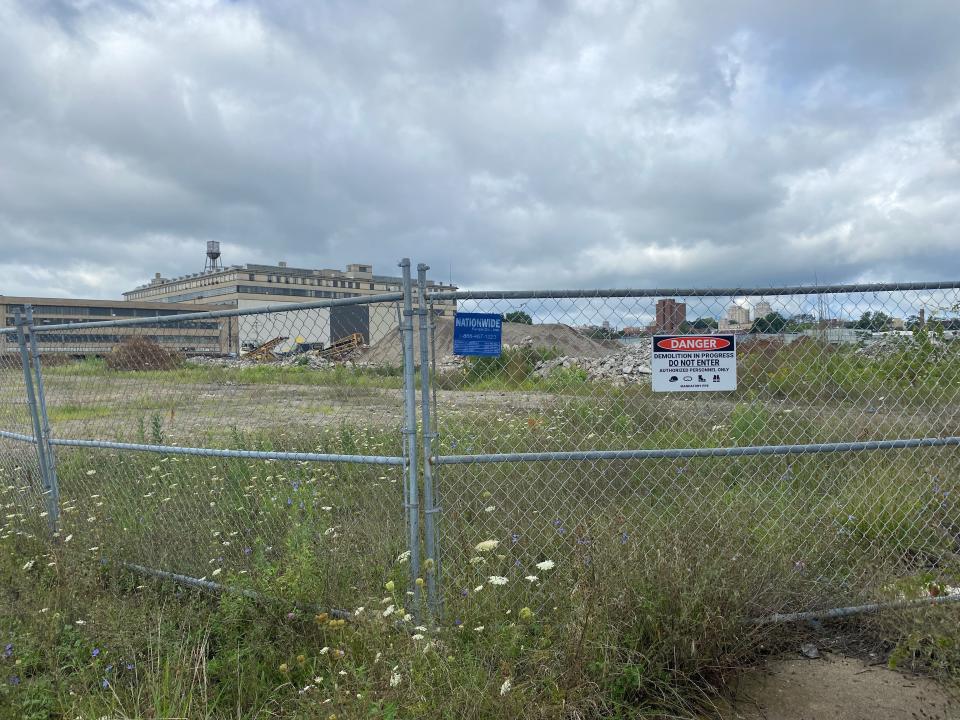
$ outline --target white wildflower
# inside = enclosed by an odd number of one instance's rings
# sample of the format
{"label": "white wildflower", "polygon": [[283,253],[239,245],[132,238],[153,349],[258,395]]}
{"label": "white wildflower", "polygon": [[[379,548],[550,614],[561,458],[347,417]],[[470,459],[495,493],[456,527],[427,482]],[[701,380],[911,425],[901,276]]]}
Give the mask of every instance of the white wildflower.
{"label": "white wildflower", "polygon": [[417,641],[423,640],[424,639],[424,635],[419,633],[412,635],[412,640]]}
{"label": "white wildflower", "polygon": [[382,616],[386,618],[392,615],[396,609],[395,605],[391,604],[383,611]]}
{"label": "white wildflower", "polygon": [[549,570],[555,567],[555,563],[551,560],[547,560],[536,564],[536,566],[539,570],[544,571]]}
{"label": "white wildflower", "polygon": [[390,678],[390,687],[398,687],[402,679],[401,674],[394,672]]}
{"label": "white wildflower", "polygon": [[496,507],[492,505],[485,508],[485,512],[490,513],[494,512],[496,509]]}
{"label": "white wildflower", "polygon": [[538,576],[534,575],[529,575],[524,577],[524,579],[531,583],[535,583],[539,580]]}
{"label": "white wildflower", "polygon": [[396,559],[396,563],[401,563],[405,562],[409,559],[411,554],[409,550],[400,554]]}
{"label": "white wildflower", "polygon": [[490,576],[488,579],[489,584],[494,585],[501,586],[507,584],[508,580],[506,577],[498,576]]}
{"label": "white wildflower", "polygon": [[25,571],[32,569],[35,564],[35,560],[30,560],[23,565],[22,569]]}
{"label": "white wildflower", "polygon": [[511,690],[512,686],[511,680],[508,676],[504,681],[500,688],[500,695],[502,696],[506,694]]}
{"label": "white wildflower", "polygon": [[478,552],[487,552],[491,551],[497,547],[501,542],[497,540],[488,540],[477,544],[474,549]]}

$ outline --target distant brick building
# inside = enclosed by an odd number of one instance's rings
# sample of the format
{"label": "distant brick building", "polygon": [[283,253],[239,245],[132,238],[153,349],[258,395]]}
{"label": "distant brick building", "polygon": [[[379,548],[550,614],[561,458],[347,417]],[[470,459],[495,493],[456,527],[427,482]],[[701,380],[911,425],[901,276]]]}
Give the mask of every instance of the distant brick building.
{"label": "distant brick building", "polygon": [[685,303],[679,303],[672,299],[659,299],[656,305],[656,318],[652,328],[654,332],[671,334],[680,332],[680,326],[686,322],[686,307]]}

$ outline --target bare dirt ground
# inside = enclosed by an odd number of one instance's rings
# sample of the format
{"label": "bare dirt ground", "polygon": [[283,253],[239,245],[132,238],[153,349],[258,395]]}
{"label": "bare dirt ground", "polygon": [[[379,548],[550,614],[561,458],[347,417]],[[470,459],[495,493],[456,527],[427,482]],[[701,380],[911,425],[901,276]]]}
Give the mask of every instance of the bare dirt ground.
{"label": "bare dirt ground", "polygon": [[762,668],[747,672],[739,684],[735,696],[728,706],[721,709],[721,717],[725,720],[947,720],[960,717],[960,706],[933,679],[893,671],[882,665],[872,665],[862,660],[825,653],[818,659],[796,658],[782,659]]}
{"label": "bare dirt ground", "polygon": [[[47,401],[57,436],[111,439],[130,436],[131,431],[157,413],[161,414],[168,439],[178,444],[212,430],[267,430],[292,423],[305,428],[337,427],[342,424],[383,428],[400,427],[403,415],[401,390],[370,387],[275,384],[246,384],[231,382],[184,382],[126,377],[67,377],[50,374],[47,384]],[[775,422],[786,427],[814,419],[820,425],[844,429],[836,439],[852,440],[878,436],[897,437],[956,432],[960,426],[960,407],[919,409],[890,407],[870,408],[870,413],[855,404],[841,406],[768,400],[762,403]],[[479,391],[439,390],[438,406],[446,418],[454,415],[492,413],[499,417],[539,413],[580,402],[585,398],[532,391]],[[667,422],[681,422],[684,417],[696,417],[701,423],[724,425],[738,401],[731,399],[696,400],[626,396],[629,408],[648,405],[660,411]],[[27,433],[28,417],[21,411],[16,418],[5,416],[0,428]]]}

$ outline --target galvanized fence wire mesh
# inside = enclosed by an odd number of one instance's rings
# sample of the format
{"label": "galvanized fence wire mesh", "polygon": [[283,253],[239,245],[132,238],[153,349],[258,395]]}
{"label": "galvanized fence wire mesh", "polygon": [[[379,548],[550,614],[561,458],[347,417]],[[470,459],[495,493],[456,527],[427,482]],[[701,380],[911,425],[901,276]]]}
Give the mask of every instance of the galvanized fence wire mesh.
{"label": "galvanized fence wire mesh", "polygon": [[[423,585],[435,619],[448,620],[529,612],[566,612],[599,589],[635,609],[644,589],[667,579],[739,597],[731,611],[756,616],[955,591],[960,584],[960,511],[957,506],[960,429],[960,283],[750,289],[497,292],[435,292],[420,265],[416,293],[404,262],[404,292],[373,297],[107,322],[13,327],[0,330],[0,476],[5,514],[0,533],[51,531],[76,562],[134,565],[321,606],[347,608],[378,599],[388,578],[414,596],[407,606],[419,610]],[[736,333],[738,388],[730,392],[656,393],[651,390],[651,331],[679,335]],[[496,313],[504,318],[502,355],[466,359],[453,353],[453,310]]]}
{"label": "galvanized fence wire mesh", "polygon": [[[432,299],[456,297],[458,310],[502,315],[504,352],[497,358],[461,358],[452,354],[452,319],[433,317],[437,437],[433,460],[440,507],[438,560],[448,618],[466,617],[489,602],[517,611],[562,612],[595,588],[624,597],[669,576],[679,584],[737,587],[749,615],[819,609],[868,601],[953,592],[960,583],[960,485],[960,283],[761,289],[427,294]],[[737,333],[738,385],[732,392],[653,393],[650,385],[651,331],[667,334]]]}
{"label": "galvanized fence wire mesh", "polygon": [[[130,321],[40,326],[31,329],[39,351],[60,493],[58,540],[82,562],[133,564],[324,607],[351,608],[358,598],[377,594],[408,548],[408,520],[405,516],[405,467],[402,356],[398,327],[401,295],[279,306],[261,312],[229,311]],[[33,435],[26,418],[21,363],[4,361],[2,428]],[[23,439],[3,438],[3,480],[14,487],[31,487],[37,448]],[[383,356],[372,366],[360,358],[371,345]]]}

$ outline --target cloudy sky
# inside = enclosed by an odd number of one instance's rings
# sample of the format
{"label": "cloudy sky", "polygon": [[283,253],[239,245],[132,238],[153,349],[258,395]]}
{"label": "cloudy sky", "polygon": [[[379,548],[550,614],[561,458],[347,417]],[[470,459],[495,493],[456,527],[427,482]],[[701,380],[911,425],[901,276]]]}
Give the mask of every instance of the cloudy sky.
{"label": "cloudy sky", "polygon": [[159,271],[168,277],[202,269],[205,240],[220,240],[227,264],[287,260],[292,266],[331,267],[363,261],[388,274],[402,255],[433,265],[437,277],[475,288],[742,285],[828,281],[956,279],[960,271],[960,6],[956,1],[822,2],[511,1],[185,0],[0,0],[0,294],[114,297]]}

